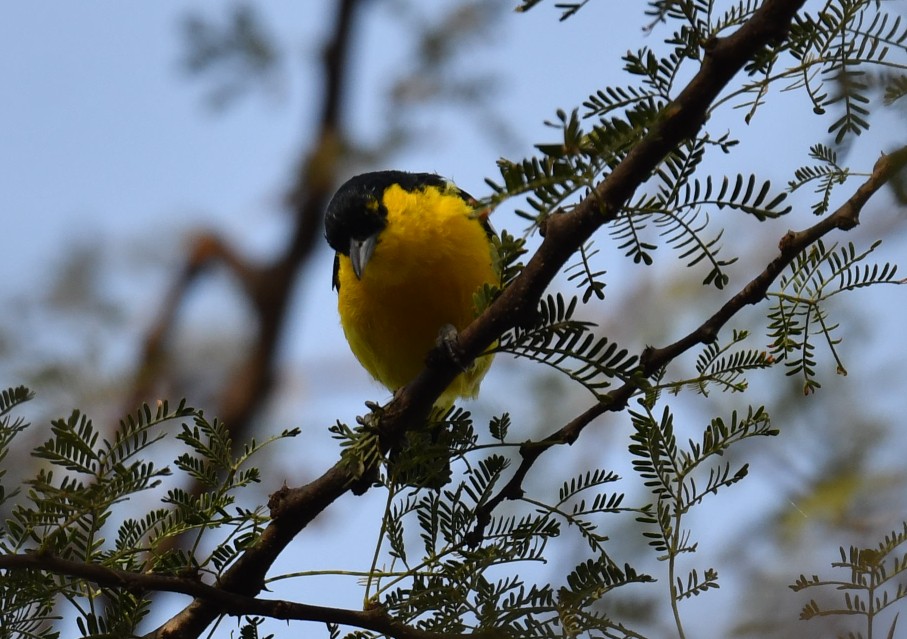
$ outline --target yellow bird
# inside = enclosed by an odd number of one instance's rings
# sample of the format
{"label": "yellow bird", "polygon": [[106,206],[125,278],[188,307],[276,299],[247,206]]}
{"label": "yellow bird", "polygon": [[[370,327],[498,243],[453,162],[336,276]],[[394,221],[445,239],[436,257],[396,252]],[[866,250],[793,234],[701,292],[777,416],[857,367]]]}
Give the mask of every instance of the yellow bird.
{"label": "yellow bird", "polygon": [[[487,211],[478,210],[476,200],[446,179],[434,174],[381,171],[354,176],[339,188],[329,204],[325,220],[325,237],[336,252],[332,285],[337,290],[340,321],[351,349],[366,371],[393,392],[409,383],[424,367],[427,354],[438,343],[439,335],[451,326],[459,332],[477,316],[475,295],[485,284],[499,286],[501,279],[493,233],[487,221]],[[435,405],[448,408],[457,397],[474,397],[493,357],[485,354],[454,380]]]}

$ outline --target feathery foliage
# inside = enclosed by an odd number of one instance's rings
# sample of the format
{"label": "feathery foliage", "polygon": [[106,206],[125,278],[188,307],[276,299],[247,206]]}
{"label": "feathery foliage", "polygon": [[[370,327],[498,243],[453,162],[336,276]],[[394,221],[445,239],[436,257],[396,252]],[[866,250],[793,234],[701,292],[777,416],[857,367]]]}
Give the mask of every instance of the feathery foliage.
{"label": "feathery foliage", "polygon": [[904,280],[895,280],[897,266],[892,264],[864,264],[865,259],[882,243],[876,240],[866,251],[858,252],[852,243],[839,247],[835,244],[827,248],[820,240],[805,253],[799,255],[790,268],[790,273],[780,278],[778,291],[768,293],[773,302],[769,314],[769,336],[771,340],[771,354],[776,361],[785,363],[788,375],[801,375],[805,395],[813,392],[821,386],[816,377],[815,336],[819,337],[825,344],[835,360],[837,373],[844,375],[847,371],[836,349],[841,340],[835,333],[838,326],[829,319],[828,300],[843,292],[878,284],[901,284]]}
{"label": "feathery foliage", "polygon": [[[259,509],[236,508],[234,492],[258,480],[258,470],[247,466],[250,457],[263,447],[252,440],[237,457],[231,452],[232,444],[222,423],[206,421],[202,412],[181,401],[175,408],[163,401],[153,410],[145,404],[105,437],[88,417],[75,410],[68,418],[52,421],[50,438],[34,449],[33,456],[48,463],[26,482],[27,494],[18,498],[0,535],[0,553],[10,556],[24,553],[127,572],[218,577],[258,536],[265,518]],[[0,608],[4,609],[3,636],[56,636],[48,622],[62,599],[77,611],[76,623],[83,636],[131,636],[139,622],[149,613],[149,595],[138,590],[98,586],[73,577],[13,571],[0,585]],[[168,489],[160,501],[167,506],[155,509],[138,518],[131,516],[141,492],[163,488],[162,482],[172,474],[171,468],[147,460],[168,436],[163,427],[168,422],[188,419],[177,438],[187,450],[173,462],[178,470],[203,482],[207,490],[196,496],[179,487]],[[5,412],[33,396],[23,387],[3,392],[2,401]],[[218,527],[228,531],[213,542],[213,549],[205,556],[200,542]],[[3,438],[0,457],[7,455],[10,438]],[[11,426],[17,433],[29,426],[18,420]],[[296,435],[297,430],[287,430],[270,441]],[[8,414],[0,424],[7,433]],[[189,540],[188,551],[179,544]]]}
{"label": "feathery foliage", "polygon": [[[378,605],[406,623],[425,631],[461,632],[494,629],[505,636],[560,637],[565,632],[580,634],[596,631],[609,636],[623,627],[596,607],[605,594],[626,584],[650,582],[652,578],[611,560],[603,544],[607,539],[598,530],[601,516],[636,510],[622,506],[622,494],[597,492],[598,488],[618,481],[616,474],[602,470],[591,471],[564,481],[554,502],[549,503],[524,496],[520,501],[531,510],[502,516],[489,515],[489,508],[511,463],[508,457],[498,453],[482,456],[476,463],[468,460],[480,450],[505,447],[507,416],[491,421],[488,431],[497,444],[481,444],[474,436],[469,446],[460,450],[458,459],[466,465],[461,480],[442,490],[395,483],[395,474],[381,475],[389,491],[387,508],[366,589],[369,605]],[[563,523],[587,542],[591,555],[564,575],[566,585],[559,588],[511,575],[521,564],[544,562],[548,541],[561,535]],[[419,531],[417,544],[405,532],[412,524]],[[355,631],[343,636],[347,638],[376,635]],[[407,454],[422,457],[426,452],[412,449]],[[389,461],[389,470],[401,462],[399,458]],[[379,561],[386,547],[386,564]],[[448,414],[463,421],[464,415]]]}
{"label": "feathery foliage", "polygon": [[693,390],[708,397],[710,386],[717,386],[721,391],[744,392],[749,387],[743,373],[753,370],[767,369],[774,365],[774,360],[766,351],[757,349],[731,350],[748,338],[749,332],[745,330],[734,330],[730,341],[723,345],[716,341],[706,345],[698,357],[695,366],[697,376],[691,379],[675,380],[655,386],[653,390],[666,389],[676,394],[685,389]]}
{"label": "feathery foliage", "polygon": [[637,358],[604,337],[598,337],[591,332],[596,326],[591,322],[573,319],[579,301],[573,297],[568,303],[561,294],[547,296],[539,306],[536,324],[530,328],[516,328],[504,335],[494,350],[548,365],[581,385],[598,397],[617,380],[626,380],[634,376],[638,362]]}
{"label": "feathery foliage", "polygon": [[689,570],[685,579],[679,575],[678,558],[682,555],[696,552],[697,546],[691,530],[685,527],[684,517],[707,497],[740,481],[747,475],[748,465],[744,464],[733,470],[729,461],[721,462],[714,458],[722,456],[730,447],[750,438],[778,435],[778,431],[772,427],[769,416],[763,408],[750,409],[744,418],[733,412],[729,422],[715,417],[703,432],[699,441],[689,440],[686,449],[678,445],[673,416],[668,406],[664,408],[660,418],[654,416],[652,403],[640,401],[641,411],[631,413],[635,432],[628,450],[634,456],[633,465],[655,500],[637,520],[649,529],[642,534],[658,554],[658,558],[667,562],[671,602],[679,634],[684,635],[678,607],[679,602],[718,587],[718,573],[713,567],[706,568],[701,576],[696,569]]}
{"label": "feathery foliage", "polygon": [[848,167],[843,167],[839,164],[836,151],[823,144],[816,144],[810,148],[809,156],[821,163],[817,165],[803,166],[795,170],[794,177],[788,184],[791,193],[809,183],[817,182],[814,191],[821,198],[810,207],[815,215],[825,215],[829,210],[832,193],[836,186],[842,185],[853,175]]}
{"label": "feathery foliage", "polygon": [[[844,593],[835,597],[840,603],[819,603],[813,598],[803,607],[799,619],[806,620],[828,616],[848,616],[860,619],[863,629],[847,636],[862,638],[882,635],[879,630],[885,631],[883,613],[907,598],[907,585],[903,580],[907,567],[907,558],[902,551],[907,539],[907,523],[903,523],[901,529],[890,532],[876,547],[860,548],[851,546],[848,550],[839,548],[840,560],[831,564],[833,568],[842,570],[849,574],[847,578],[833,579],[823,579],[816,575],[808,577],[801,575],[790,587],[794,592],[809,591]],[[894,637],[899,615],[895,614],[887,625],[886,637]]]}
{"label": "feathery foliage", "polygon": [[14,438],[20,433],[27,428],[28,424],[21,418],[13,418],[11,414],[13,409],[23,403],[32,399],[34,395],[30,390],[23,386],[5,389],[0,393],[0,506],[19,492],[18,488],[10,490],[6,487],[3,481],[7,471],[3,464],[8,454]]}

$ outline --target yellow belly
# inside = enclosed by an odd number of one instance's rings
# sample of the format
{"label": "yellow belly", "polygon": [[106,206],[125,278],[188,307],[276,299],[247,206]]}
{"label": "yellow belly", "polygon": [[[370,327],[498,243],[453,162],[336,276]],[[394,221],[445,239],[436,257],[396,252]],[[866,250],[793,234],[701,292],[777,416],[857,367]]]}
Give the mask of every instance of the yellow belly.
{"label": "yellow belly", "polygon": [[[384,195],[389,217],[361,279],[355,277],[349,257],[340,255],[338,302],[342,326],[353,352],[365,368],[380,382],[392,391],[406,385],[423,369],[428,352],[435,346],[441,328],[449,324],[462,331],[477,315],[473,296],[483,284],[499,284],[491,246],[484,228],[465,201],[430,190],[416,195],[392,186]],[[455,379],[439,400],[438,405],[450,405],[457,396],[475,396],[480,381],[491,362],[491,355],[476,360],[475,366]]]}

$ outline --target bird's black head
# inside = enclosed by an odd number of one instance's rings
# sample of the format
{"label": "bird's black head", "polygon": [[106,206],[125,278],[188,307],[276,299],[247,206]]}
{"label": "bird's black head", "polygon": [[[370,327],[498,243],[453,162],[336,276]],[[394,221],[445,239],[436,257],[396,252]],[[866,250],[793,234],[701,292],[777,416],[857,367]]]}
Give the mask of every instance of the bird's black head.
{"label": "bird's black head", "polygon": [[358,175],[350,179],[339,188],[329,203],[325,217],[325,236],[328,243],[338,253],[349,255],[351,240],[364,240],[382,230],[386,223],[387,211],[382,201],[383,192],[390,186],[396,184],[408,192],[429,186],[443,187],[448,183],[445,179],[437,175],[426,173],[411,173],[400,171],[381,171]]}

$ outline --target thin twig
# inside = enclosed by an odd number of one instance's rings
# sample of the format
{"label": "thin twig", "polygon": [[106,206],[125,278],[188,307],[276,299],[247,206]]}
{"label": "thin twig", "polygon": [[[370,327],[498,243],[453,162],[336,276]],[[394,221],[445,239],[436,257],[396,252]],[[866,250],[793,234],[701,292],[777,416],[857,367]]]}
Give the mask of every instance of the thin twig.
{"label": "thin twig", "polygon": [[[758,304],[764,299],[770,285],[796,257],[817,241],[834,230],[850,230],[858,224],[861,211],[868,200],[897,173],[907,165],[907,146],[878,159],[869,177],[843,205],[814,225],[799,232],[789,231],[779,241],[779,255],[716,312],[695,329],[677,341],[662,348],[647,348],[641,357],[643,377],[647,377],[696,345],[713,342],[722,327],[745,306]],[[511,477],[498,493],[478,510],[476,526],[469,536],[470,543],[479,544],[493,511],[504,500],[519,499],[523,494],[522,483],[528,472],[543,452],[554,446],[573,443],[583,429],[596,418],[606,413],[623,410],[630,398],[642,388],[641,384],[630,381],[609,393],[598,403],[540,441],[523,443],[520,450],[521,462]]]}

